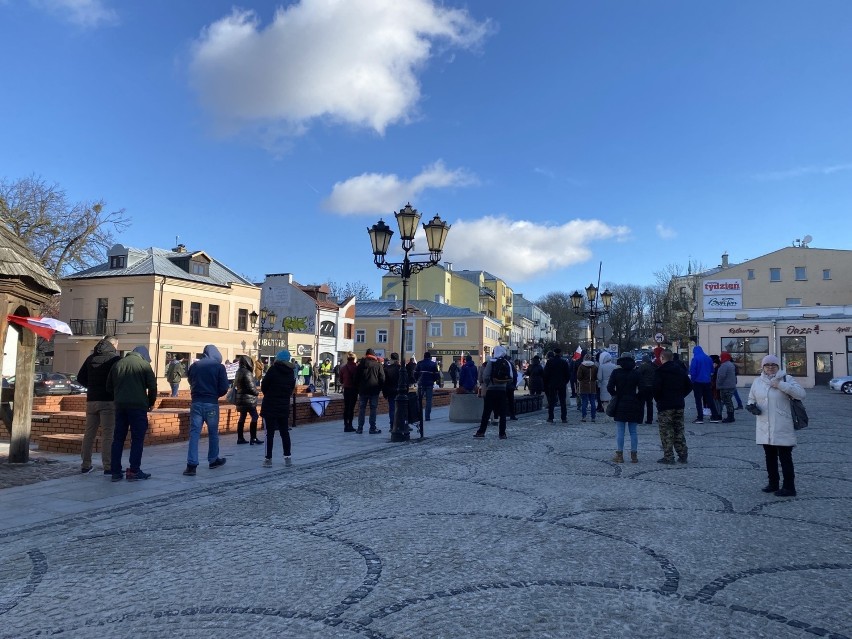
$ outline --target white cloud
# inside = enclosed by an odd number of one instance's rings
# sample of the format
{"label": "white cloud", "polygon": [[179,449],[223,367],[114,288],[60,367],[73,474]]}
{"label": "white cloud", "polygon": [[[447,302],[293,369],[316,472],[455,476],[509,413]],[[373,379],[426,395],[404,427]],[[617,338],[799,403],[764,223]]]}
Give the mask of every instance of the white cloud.
{"label": "white cloud", "polygon": [[32,4],[36,7],[58,15],[72,23],[85,28],[92,28],[115,25],[119,22],[118,15],[113,9],[108,8],[103,0],[30,0]]}
{"label": "white cloud", "polygon": [[417,73],[434,54],[434,46],[440,42],[456,48],[473,48],[483,41],[491,24],[473,20],[466,11],[444,8],[433,0],[303,0],[277,10],[270,25],[262,26],[256,12],[236,9],[228,16],[206,27],[194,44],[189,68],[191,81],[203,105],[213,113],[223,130],[252,129],[277,123],[277,134],[299,135],[317,118],[371,129],[382,134],[389,125],[412,118],[421,94]]}
{"label": "white cloud", "polygon": [[331,194],[323,201],[323,207],[327,210],[345,215],[356,214],[388,214],[408,202],[416,200],[424,190],[472,185],[476,183],[476,177],[462,169],[448,170],[440,159],[433,164],[424,168],[422,172],[409,180],[405,180],[393,174],[365,173],[334,185]]}
{"label": "white cloud", "polygon": [[[497,274],[511,282],[528,280],[549,271],[557,271],[588,260],[592,257],[591,243],[595,241],[628,239],[630,228],[623,226],[611,226],[599,220],[575,219],[560,225],[552,224],[541,224],[528,221],[513,221],[505,217],[488,216],[475,220],[463,220],[453,223],[447,238],[443,259],[453,263],[455,268],[482,269]],[[419,251],[427,251],[425,237],[415,241]]]}
{"label": "white cloud", "polygon": [[676,230],[661,223],[656,223],[656,232],[658,236],[662,239],[667,240],[676,238],[678,234]]}
{"label": "white cloud", "polygon": [[810,175],[829,175],[840,172],[848,171],[852,171],[852,162],[845,164],[820,166],[803,166],[787,170],[761,173],[754,175],[754,179],[761,181],[775,181],[798,178]]}

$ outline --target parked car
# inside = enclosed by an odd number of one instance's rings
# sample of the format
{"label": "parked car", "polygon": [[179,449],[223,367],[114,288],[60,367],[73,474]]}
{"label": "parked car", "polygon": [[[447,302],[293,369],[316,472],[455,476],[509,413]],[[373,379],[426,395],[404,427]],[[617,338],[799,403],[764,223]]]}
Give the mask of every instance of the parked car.
{"label": "parked car", "polygon": [[852,394],[852,375],[830,379],[829,386],[831,390],[838,390],[846,394]]}
{"label": "parked car", "polygon": [[36,396],[59,395],[67,395],[76,392],[67,376],[61,373],[44,374],[40,379],[37,378],[34,385],[34,393]]}
{"label": "parked car", "polygon": [[78,382],[76,374],[62,373],[64,375],[68,378],[70,385],[72,389],[72,394],[82,394],[87,392],[87,388]]}

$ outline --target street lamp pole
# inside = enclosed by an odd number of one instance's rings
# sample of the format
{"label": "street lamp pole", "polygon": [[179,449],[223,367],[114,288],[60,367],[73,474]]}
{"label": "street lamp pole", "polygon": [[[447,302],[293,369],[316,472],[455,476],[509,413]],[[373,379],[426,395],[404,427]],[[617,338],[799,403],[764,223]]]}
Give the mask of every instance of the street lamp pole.
{"label": "street lamp pole", "polygon": [[573,311],[577,316],[583,316],[588,318],[591,334],[591,352],[594,353],[595,349],[595,342],[596,326],[599,319],[608,315],[611,309],[612,300],[613,294],[607,289],[600,294],[600,299],[602,303],[602,307],[598,305],[598,296],[599,288],[591,283],[585,289],[588,310],[583,310],[584,297],[577,289],[570,297]]}
{"label": "street lamp pole", "polygon": [[391,442],[400,442],[409,440],[408,415],[408,381],[405,366],[405,339],[408,299],[408,289],[410,277],[426,268],[436,265],[440,261],[445,241],[450,227],[437,215],[427,224],[423,224],[429,251],[427,261],[413,261],[408,257],[414,246],[414,238],[421,214],[408,203],[404,208],[394,214],[398,224],[404,257],[403,262],[387,262],[386,256],[393,232],[381,219],[368,230],[371,241],[375,265],[379,268],[401,277],[402,283],[402,306],[400,320],[400,371],[397,395],[395,402],[395,412],[391,435]]}
{"label": "street lamp pole", "polygon": [[262,308],[259,314],[253,310],[249,316],[252,329],[257,328],[259,332],[258,345],[258,360],[261,360],[261,352],[264,335],[272,332],[277,318],[276,313],[266,308]]}

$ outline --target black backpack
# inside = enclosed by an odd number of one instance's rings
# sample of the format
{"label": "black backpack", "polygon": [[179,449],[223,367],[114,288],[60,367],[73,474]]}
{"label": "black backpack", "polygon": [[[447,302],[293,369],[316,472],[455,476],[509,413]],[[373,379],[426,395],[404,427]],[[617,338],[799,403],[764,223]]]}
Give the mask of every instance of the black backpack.
{"label": "black backpack", "polygon": [[513,381],[512,367],[506,358],[496,358],[492,363],[491,380],[499,383],[509,382]]}

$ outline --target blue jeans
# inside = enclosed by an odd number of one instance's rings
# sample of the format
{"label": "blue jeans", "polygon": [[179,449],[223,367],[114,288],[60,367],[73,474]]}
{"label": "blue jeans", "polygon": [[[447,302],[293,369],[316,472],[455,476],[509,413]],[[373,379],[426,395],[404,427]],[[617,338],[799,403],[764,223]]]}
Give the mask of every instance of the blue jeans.
{"label": "blue jeans", "polygon": [[620,451],[624,451],[625,423],[629,429],[631,448],[631,452],[637,452],[638,448],[637,422],[631,422],[627,423],[616,421],[617,431],[617,443],[616,450]]}
{"label": "blue jeans", "polygon": [[370,409],[369,422],[371,430],[376,428],[376,417],[378,401],[378,394],[368,395],[362,395],[359,395],[360,406],[359,407],[358,429],[362,429],[364,425],[366,409],[368,402]]}
{"label": "blue jeans", "polygon": [[210,403],[192,402],[190,410],[190,434],[187,461],[187,465],[198,466],[198,450],[202,427],[206,422],[208,431],[208,462],[214,462],[219,457],[219,435],[218,431],[219,415],[219,403]]}
{"label": "blue jeans", "polygon": [[591,415],[591,419],[595,420],[596,416],[596,407],[597,399],[595,394],[585,393],[581,394],[582,408],[582,418],[586,418],[587,409],[590,404]]}
{"label": "blue jeans", "polygon": [[418,385],[418,392],[421,399],[424,403],[424,416],[425,420],[430,420],[433,396],[434,384],[433,382],[428,385]]}
{"label": "blue jeans", "polygon": [[120,409],[116,408],[115,413],[115,425],[111,453],[111,471],[113,475],[121,475],[122,471],[121,459],[126,438],[129,430],[131,437],[131,444],[129,458],[129,469],[134,472],[140,470],[144,439],[148,426],[147,409]]}
{"label": "blue jeans", "polygon": [[171,388],[171,396],[173,397],[177,397],[180,383],[178,382],[176,383],[172,383],[170,384]]}

